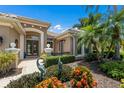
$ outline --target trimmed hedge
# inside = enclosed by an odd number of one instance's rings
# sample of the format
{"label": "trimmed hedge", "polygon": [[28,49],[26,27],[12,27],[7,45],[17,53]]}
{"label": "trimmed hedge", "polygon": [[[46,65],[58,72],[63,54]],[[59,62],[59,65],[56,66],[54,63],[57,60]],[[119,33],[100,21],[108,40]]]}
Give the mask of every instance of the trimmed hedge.
{"label": "trimmed hedge", "polygon": [[16,55],[12,53],[2,52],[0,52],[0,74],[2,74],[2,75],[7,73],[8,72],[12,69],[12,65],[17,61],[15,61],[16,59]]}
{"label": "trimmed hedge", "polygon": [[63,64],[71,63],[75,61],[75,56],[71,55],[65,55],[61,56],[52,56],[46,57],[46,62],[45,66],[47,67],[58,64],[59,57],[60,57],[62,62],[63,62]]}
{"label": "trimmed hedge", "polygon": [[33,72],[35,73],[25,75],[20,78],[16,80],[11,81],[5,88],[32,88],[40,82],[41,82],[40,79],[40,73],[36,72]]}
{"label": "trimmed hedge", "polygon": [[100,64],[100,66],[101,70],[107,74],[109,76],[115,79],[119,80],[123,78],[124,78],[124,62],[114,61],[109,61],[111,62],[107,62]]}

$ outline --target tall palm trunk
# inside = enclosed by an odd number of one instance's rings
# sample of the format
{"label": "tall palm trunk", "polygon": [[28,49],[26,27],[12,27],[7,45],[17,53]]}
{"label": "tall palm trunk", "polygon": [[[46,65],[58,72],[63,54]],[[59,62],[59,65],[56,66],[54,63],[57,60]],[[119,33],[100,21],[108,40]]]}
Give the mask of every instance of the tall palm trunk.
{"label": "tall palm trunk", "polygon": [[116,41],[115,44],[115,60],[120,60],[120,45],[119,41]]}
{"label": "tall palm trunk", "polygon": [[115,42],[115,60],[120,60],[120,41],[119,43],[120,35],[120,31],[116,25],[114,31],[115,35],[114,33],[114,38],[113,38]]}

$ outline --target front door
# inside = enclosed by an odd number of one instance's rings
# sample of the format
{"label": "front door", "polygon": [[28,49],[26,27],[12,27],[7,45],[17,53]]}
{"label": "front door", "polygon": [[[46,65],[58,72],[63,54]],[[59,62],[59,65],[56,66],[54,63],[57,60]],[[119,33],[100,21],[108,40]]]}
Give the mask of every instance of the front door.
{"label": "front door", "polygon": [[37,40],[27,40],[26,48],[27,54],[27,56],[38,56],[39,45]]}

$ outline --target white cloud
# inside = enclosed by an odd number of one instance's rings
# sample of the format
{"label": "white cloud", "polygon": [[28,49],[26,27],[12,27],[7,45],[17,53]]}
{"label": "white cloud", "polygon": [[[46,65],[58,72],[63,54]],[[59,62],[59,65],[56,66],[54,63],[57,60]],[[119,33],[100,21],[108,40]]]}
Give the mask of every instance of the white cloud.
{"label": "white cloud", "polygon": [[56,25],[52,28],[56,30],[61,30],[62,28],[62,26],[58,24],[59,25]]}
{"label": "white cloud", "polygon": [[51,27],[50,26],[50,31],[57,32],[59,32],[63,29],[61,25],[59,24],[56,25]]}

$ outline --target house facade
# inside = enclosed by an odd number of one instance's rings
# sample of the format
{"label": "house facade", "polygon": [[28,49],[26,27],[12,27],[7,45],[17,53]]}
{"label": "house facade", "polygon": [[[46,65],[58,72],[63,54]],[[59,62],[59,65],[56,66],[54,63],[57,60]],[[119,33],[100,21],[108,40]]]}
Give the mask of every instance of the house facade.
{"label": "house facade", "polygon": [[16,44],[16,48],[17,48],[21,49],[20,54],[20,59],[24,59],[25,55],[27,56],[25,57],[35,57],[39,56],[41,52],[43,52],[46,47],[47,44],[50,44],[53,49],[53,54],[65,54],[80,55],[84,55],[84,48],[81,47],[80,51],[79,49],[78,51],[77,44],[77,34],[79,31],[75,29],[69,29],[64,32],[60,34],[55,33],[51,32],[48,31],[49,26],[50,28],[50,23],[46,22],[42,22],[34,19],[18,16],[11,14],[7,14],[1,13],[0,16],[0,51],[4,51],[5,49],[10,47],[10,43],[14,42]]}

